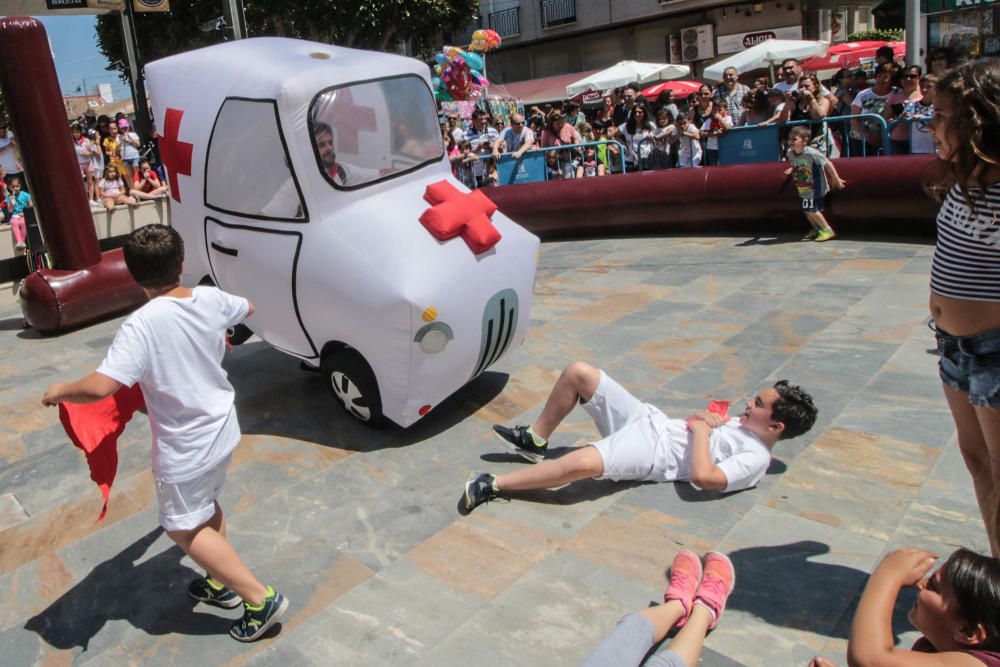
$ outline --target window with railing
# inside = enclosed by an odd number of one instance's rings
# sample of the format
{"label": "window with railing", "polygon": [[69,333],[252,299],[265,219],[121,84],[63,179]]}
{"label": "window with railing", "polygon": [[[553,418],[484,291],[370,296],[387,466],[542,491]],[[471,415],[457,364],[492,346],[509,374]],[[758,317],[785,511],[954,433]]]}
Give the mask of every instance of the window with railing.
{"label": "window with railing", "polygon": [[576,4],[575,0],[540,0],[540,6],[543,29],[574,23],[576,22]]}
{"label": "window with railing", "polygon": [[490,13],[488,18],[490,29],[494,30],[502,37],[511,37],[520,35],[519,22],[519,7],[515,6],[510,8]]}

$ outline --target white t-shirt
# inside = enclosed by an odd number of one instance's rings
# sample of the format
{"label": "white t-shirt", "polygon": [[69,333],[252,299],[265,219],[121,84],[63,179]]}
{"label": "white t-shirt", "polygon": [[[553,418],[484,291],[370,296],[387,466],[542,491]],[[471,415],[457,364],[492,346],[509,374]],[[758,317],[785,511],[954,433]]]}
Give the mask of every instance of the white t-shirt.
{"label": "white t-shirt", "polygon": [[[679,137],[677,142],[678,146],[678,167],[696,167],[701,165],[702,155],[702,149],[700,141],[684,135],[678,129],[677,133]],[[694,128],[694,124],[690,122],[684,131],[689,131]]]}
{"label": "white t-shirt", "polygon": [[157,297],[130,315],[122,324],[97,372],[128,386],[139,383],[144,395],[153,435],[152,465],[154,478],[159,481],[177,483],[192,479],[226,457],[239,442],[240,432],[234,405],[234,391],[221,364],[225,349],[225,330],[246,318],[249,306],[246,299],[226,293],[215,287],[195,287],[191,298]]}
{"label": "white t-shirt", "polygon": [[[855,97],[852,103],[852,113],[855,106],[860,109],[859,113],[864,114],[869,114],[880,115],[885,107],[888,100],[892,94],[893,90],[883,95],[876,94],[872,88],[867,88],[859,92]],[[877,132],[881,130],[881,124],[874,120],[863,120],[862,125],[868,129]],[[859,136],[852,126],[851,135],[858,140],[864,138]]]}
{"label": "white t-shirt", "polygon": [[[767,447],[751,432],[740,426],[738,418],[733,418],[721,427],[712,429],[709,440],[709,451],[713,463],[724,472],[727,480],[726,493],[754,487],[764,476],[770,464],[771,454]],[[666,443],[666,451],[658,450],[657,456],[664,455],[668,457],[664,464],[668,470],[672,468],[676,471],[674,479],[681,481],[691,481],[691,458],[693,434],[689,431],[685,420],[663,418],[655,427],[660,430],[661,442]]]}
{"label": "white t-shirt", "polygon": [[21,166],[16,155],[16,150],[13,143],[13,136],[8,129],[7,137],[0,138],[0,150],[4,151],[0,153],[0,165],[8,174],[22,172]]}

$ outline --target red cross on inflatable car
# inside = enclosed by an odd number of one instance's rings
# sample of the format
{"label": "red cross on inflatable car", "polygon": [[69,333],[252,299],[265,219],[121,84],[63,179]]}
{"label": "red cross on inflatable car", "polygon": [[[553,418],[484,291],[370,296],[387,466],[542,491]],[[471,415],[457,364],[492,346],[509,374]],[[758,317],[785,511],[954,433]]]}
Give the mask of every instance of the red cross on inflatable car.
{"label": "red cross on inflatable car", "polygon": [[355,105],[350,89],[343,89],[337,92],[332,108],[337,134],[337,149],[345,153],[360,154],[360,146],[359,133],[363,130],[374,132],[377,128],[374,108]]}
{"label": "red cross on inflatable car", "polygon": [[494,247],[502,237],[489,218],[497,209],[496,205],[479,190],[464,194],[447,181],[442,180],[427,186],[424,197],[432,206],[421,215],[419,220],[436,239],[444,241],[460,235],[473,252],[478,255]]}
{"label": "red cross on inflatable car", "polygon": [[181,203],[178,175],[191,175],[193,144],[179,141],[178,137],[180,124],[184,111],[173,108],[167,108],[165,113],[164,130],[160,137],[158,144],[161,159],[167,171],[171,197]]}

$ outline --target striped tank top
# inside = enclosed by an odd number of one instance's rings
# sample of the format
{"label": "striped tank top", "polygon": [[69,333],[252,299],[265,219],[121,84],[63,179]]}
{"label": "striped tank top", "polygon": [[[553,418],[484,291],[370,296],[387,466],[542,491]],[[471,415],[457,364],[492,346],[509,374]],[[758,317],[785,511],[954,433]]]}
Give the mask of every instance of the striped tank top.
{"label": "striped tank top", "polygon": [[937,242],[932,263],[930,284],[933,292],[951,298],[1000,302],[1000,182],[987,186],[984,200],[979,189],[974,188],[969,191],[977,205],[975,215],[970,210],[957,186],[953,186],[943,202],[937,217]]}

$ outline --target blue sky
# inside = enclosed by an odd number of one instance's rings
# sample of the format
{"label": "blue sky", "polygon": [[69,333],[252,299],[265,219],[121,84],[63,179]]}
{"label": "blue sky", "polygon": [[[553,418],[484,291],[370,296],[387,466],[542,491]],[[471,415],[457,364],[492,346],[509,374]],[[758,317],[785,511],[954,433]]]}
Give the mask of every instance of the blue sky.
{"label": "blue sky", "polygon": [[[128,86],[121,81],[117,73],[107,71],[108,62],[98,49],[95,30],[96,17],[92,15],[74,15],[72,16],[49,16],[37,17],[44,25],[55,57],[56,69],[63,94],[72,95],[82,94],[84,84],[93,93],[98,83],[107,83],[112,85],[116,100],[130,96]],[[76,92],[79,86],[82,92]]]}

